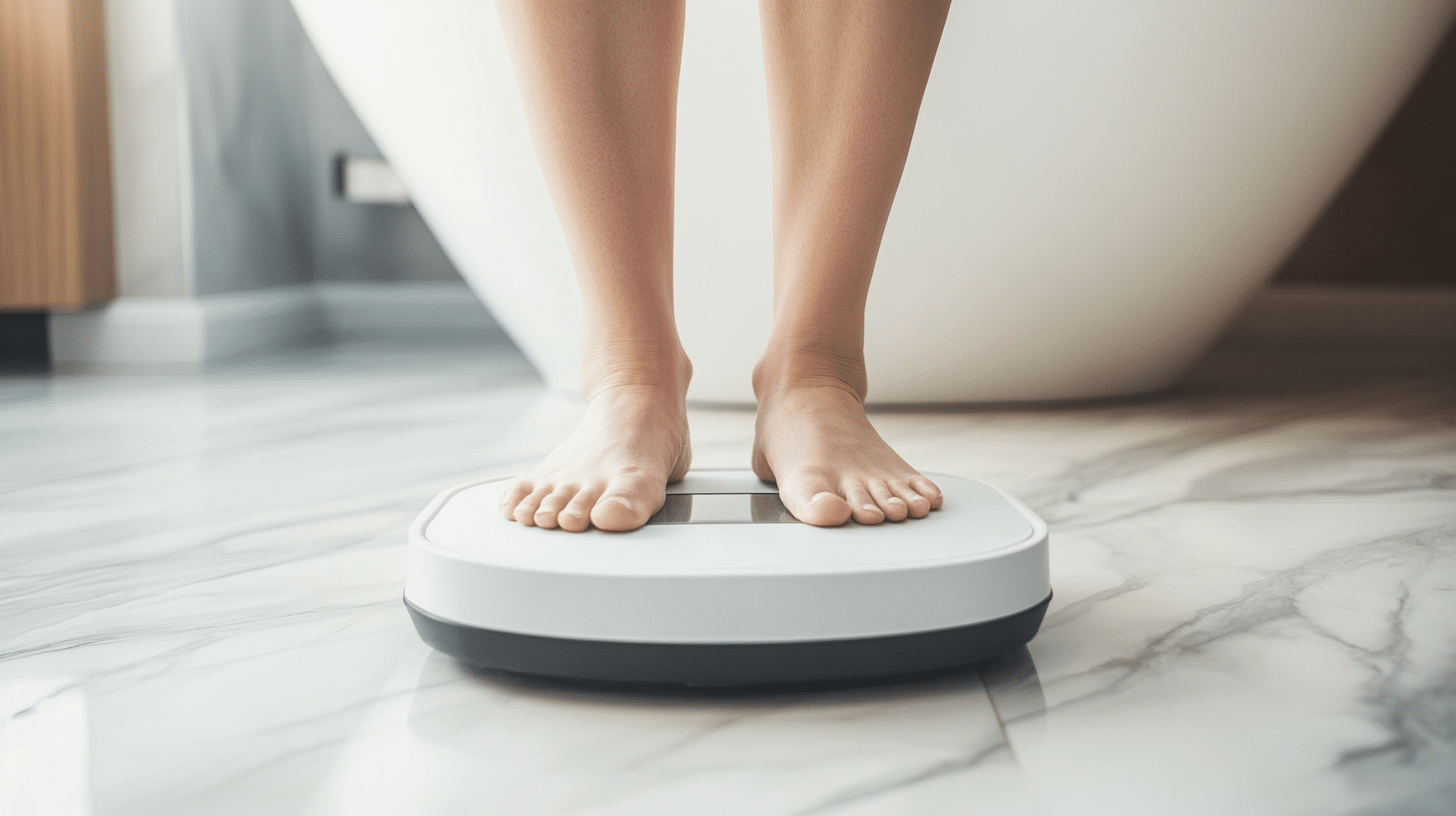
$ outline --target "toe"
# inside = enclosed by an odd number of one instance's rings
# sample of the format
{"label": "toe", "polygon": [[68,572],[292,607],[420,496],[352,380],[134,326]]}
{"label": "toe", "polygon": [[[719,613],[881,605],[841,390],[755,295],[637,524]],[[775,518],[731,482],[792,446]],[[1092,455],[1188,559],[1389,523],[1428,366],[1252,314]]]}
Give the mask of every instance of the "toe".
{"label": "toe", "polygon": [[909,506],[903,499],[896,495],[886,483],[878,479],[869,484],[869,490],[875,501],[884,514],[887,520],[896,522],[904,520],[909,514]]}
{"label": "toe", "polygon": [[910,486],[920,495],[928,500],[932,509],[939,509],[943,503],[943,495],[937,485],[922,476],[917,476],[909,480]]}
{"label": "toe", "polygon": [[552,491],[548,488],[538,487],[525,497],[517,504],[514,514],[514,519],[521,524],[528,526],[535,526],[535,515],[543,499]]}
{"label": "toe", "polygon": [[591,526],[591,511],[601,495],[603,486],[588,486],[581,489],[557,515],[557,523],[561,529],[570,532],[583,532]]}
{"label": "toe", "polygon": [[793,503],[788,509],[801,522],[815,526],[829,527],[842,525],[850,519],[852,511],[850,505],[844,498],[835,493],[827,491],[820,491]]}
{"label": "toe", "polygon": [[807,470],[779,479],[778,484],[781,501],[794,517],[801,522],[816,526],[837,526],[848,521],[852,513],[851,506],[839,492],[838,482],[830,479],[830,474]]}
{"label": "toe", "polygon": [[600,529],[614,531],[626,531],[640,528],[661,505],[665,497],[665,484],[658,484],[646,477],[634,475],[616,478],[591,510],[591,522]]}
{"label": "toe", "polygon": [[646,521],[645,516],[641,511],[641,507],[625,496],[609,493],[601,498],[592,509],[590,516],[592,523],[600,529],[610,531],[629,531],[641,526]]}
{"label": "toe", "polygon": [[577,491],[575,486],[564,486],[558,488],[543,499],[533,517],[536,526],[549,529],[557,527],[559,514],[561,510],[568,506]]}
{"label": "toe", "polygon": [[532,486],[523,480],[519,480],[510,486],[502,495],[499,506],[502,513],[507,520],[515,521],[515,511],[520,502],[528,496],[533,490]]}
{"label": "toe", "polygon": [[895,495],[906,503],[910,517],[922,518],[928,515],[932,508],[929,500],[910,487],[908,483],[896,480],[890,483],[890,488]]}
{"label": "toe", "polygon": [[851,508],[852,518],[860,524],[879,524],[885,520],[885,515],[868,491],[862,484],[858,484],[845,491],[846,498]]}

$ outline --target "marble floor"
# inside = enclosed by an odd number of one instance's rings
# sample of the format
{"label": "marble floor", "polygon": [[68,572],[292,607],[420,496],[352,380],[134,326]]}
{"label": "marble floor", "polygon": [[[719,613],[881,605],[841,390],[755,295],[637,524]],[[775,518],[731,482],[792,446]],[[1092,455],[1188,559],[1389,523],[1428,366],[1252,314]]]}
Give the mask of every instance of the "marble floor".
{"label": "marble floor", "polygon": [[[405,526],[436,492],[469,478],[515,470],[547,450],[578,408],[548,394],[514,350],[354,345],[275,356],[192,375],[84,375],[0,378],[0,811],[8,816],[92,814],[756,814],[1453,814],[1456,803],[1456,351],[1226,348],[1203,361],[1184,387],[1154,399],[1066,406],[875,412],[874,423],[919,468],[996,480],[1022,497],[1051,524],[1054,603],[1030,649],[971,672],[869,689],[763,693],[600,691],[475,673],[427,649],[414,634],[401,603]],[[691,415],[700,466],[740,466],[750,446],[750,413],[706,408]]]}

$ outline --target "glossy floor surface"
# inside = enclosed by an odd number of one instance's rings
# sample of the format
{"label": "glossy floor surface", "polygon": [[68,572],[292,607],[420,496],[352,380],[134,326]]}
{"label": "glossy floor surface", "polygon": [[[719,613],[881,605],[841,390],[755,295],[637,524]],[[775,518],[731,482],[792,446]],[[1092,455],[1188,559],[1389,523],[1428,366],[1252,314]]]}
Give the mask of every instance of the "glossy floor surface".
{"label": "glossy floor surface", "polygon": [[[550,397],[514,350],[350,346],[269,358],[195,375],[0,378],[0,810],[7,814],[859,814],[1447,814],[1456,811],[1456,357],[1448,351],[1226,350],[1205,361],[1183,389],[1153,400],[1054,407],[876,412],[874,423],[919,468],[991,479],[1015,491],[1051,524],[1054,603],[1041,633],[1026,651],[975,671],[876,688],[754,693],[603,691],[474,673],[422,645],[400,604],[405,526],[435,493],[459,481],[518,469],[551,447],[578,407]],[[699,466],[742,466],[750,448],[749,412],[701,409],[691,415]]]}

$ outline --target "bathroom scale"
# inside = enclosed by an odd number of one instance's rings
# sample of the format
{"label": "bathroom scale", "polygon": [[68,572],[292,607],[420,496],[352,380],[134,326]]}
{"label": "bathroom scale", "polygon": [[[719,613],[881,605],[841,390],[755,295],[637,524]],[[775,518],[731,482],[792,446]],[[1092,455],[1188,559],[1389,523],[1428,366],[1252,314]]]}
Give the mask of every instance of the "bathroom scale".
{"label": "bathroom scale", "polygon": [[697,470],[669,488],[665,504],[643,528],[624,533],[594,530],[578,533],[530,527],[502,518],[497,502],[510,477],[471,482],[445,491],[416,519],[409,533],[405,603],[423,641],[447,655],[484,669],[588,681],[699,686],[743,686],[865,680],[926,673],[985,661],[1025,644],[1037,632],[1050,599],[1047,526],[1007,491],[981,480],[927,473],[944,492],[943,507],[923,519],[825,528],[799,523],[784,508],[774,488],[745,470]]}

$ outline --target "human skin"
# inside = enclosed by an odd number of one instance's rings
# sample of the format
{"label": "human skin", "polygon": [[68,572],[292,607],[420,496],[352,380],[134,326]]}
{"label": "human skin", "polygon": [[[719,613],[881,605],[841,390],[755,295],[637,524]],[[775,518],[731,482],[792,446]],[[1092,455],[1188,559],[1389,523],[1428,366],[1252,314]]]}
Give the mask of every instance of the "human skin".
{"label": "human skin", "polygon": [[[675,328],[672,293],[673,183],[676,100],[684,15],[682,0],[497,0],[536,152],[568,243],[584,306],[581,382],[588,406],[580,424],[541,464],[519,477],[502,496],[501,512],[522,524],[573,531],[636,529],[663,505],[667,485],[685,476],[691,460],[685,397],[692,370]],[[862,409],[868,387],[863,357],[864,307],[879,245],[906,157],[950,0],[764,0],[760,5],[768,83],[774,182],[774,322],[769,344],[752,376],[759,409],[751,465],[760,478],[776,484],[785,507],[802,522],[822,526],[923,517],[941,504],[941,491],[896,454],[874,429]]]}

